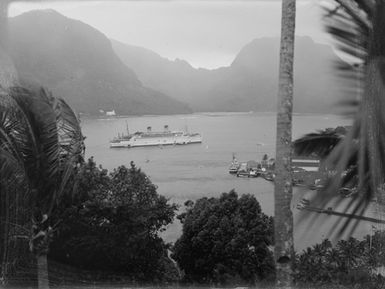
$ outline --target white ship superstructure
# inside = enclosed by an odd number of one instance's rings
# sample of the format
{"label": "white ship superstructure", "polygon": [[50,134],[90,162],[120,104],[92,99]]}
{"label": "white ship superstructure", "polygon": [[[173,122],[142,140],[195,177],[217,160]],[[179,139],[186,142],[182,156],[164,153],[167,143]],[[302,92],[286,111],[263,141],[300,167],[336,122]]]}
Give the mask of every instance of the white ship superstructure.
{"label": "white ship superstructure", "polygon": [[157,146],[170,145],[183,145],[202,142],[202,136],[198,133],[189,133],[181,131],[170,131],[167,125],[164,126],[164,131],[158,132],[152,131],[151,127],[148,127],[146,132],[137,132],[133,134],[122,135],[115,138],[110,142],[110,148],[129,147]]}

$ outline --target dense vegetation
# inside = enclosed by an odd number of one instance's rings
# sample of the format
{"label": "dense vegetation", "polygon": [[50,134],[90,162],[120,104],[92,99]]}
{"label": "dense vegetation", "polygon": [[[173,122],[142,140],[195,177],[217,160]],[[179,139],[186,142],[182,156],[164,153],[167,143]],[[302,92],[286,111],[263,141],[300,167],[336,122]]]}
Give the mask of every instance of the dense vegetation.
{"label": "dense vegetation", "polygon": [[[97,165],[92,158],[83,162],[83,139],[78,122],[70,108],[61,99],[56,99],[42,90],[29,90],[15,87],[9,96],[9,104],[3,103],[1,123],[4,132],[0,147],[3,160],[0,183],[2,189],[1,194],[2,205],[1,218],[1,244],[7,246],[7,254],[0,266],[2,277],[7,277],[9,265],[17,267],[21,255],[28,259],[26,247],[30,247],[35,259],[49,252],[49,259],[75,268],[98,272],[102,271],[123,276],[134,282],[146,282],[167,283],[181,280],[180,268],[186,283],[194,283],[228,285],[255,284],[263,280],[270,280],[276,273],[271,248],[274,244],[273,235],[273,218],[264,214],[256,198],[251,195],[238,196],[236,192],[223,193],[219,198],[204,198],[186,202],[186,211],[178,216],[183,225],[183,234],[173,247],[162,240],[159,234],[174,218],[178,207],[156,192],[157,188],[143,172],[131,162],[130,167],[121,166],[110,172]],[[385,232],[377,232],[372,236],[368,236],[362,241],[352,238],[340,241],[333,247],[330,241],[326,240],[296,255],[294,274],[296,282],[320,284],[369,284],[374,288],[384,284],[384,280],[376,275],[378,268],[385,266]],[[321,137],[339,141],[347,131],[330,130],[309,136],[310,142]],[[36,178],[34,174],[45,170],[33,170],[45,154],[50,160],[51,172]],[[24,235],[15,243],[14,232],[10,231],[15,221],[21,222],[17,226],[25,231],[32,228],[34,235],[30,237]],[[19,210],[29,213],[40,210],[32,224],[27,215],[22,219],[16,214]],[[19,196],[31,198],[35,203],[21,201]],[[42,148],[36,156],[29,147]],[[51,195],[48,185],[58,191]],[[304,142],[305,151],[313,147]],[[40,182],[35,183],[27,182],[35,179]],[[168,256],[171,249],[173,260]],[[21,170],[31,166],[31,170]],[[27,188],[26,193],[20,188]],[[24,176],[31,174],[30,179]],[[10,213],[15,214],[12,220]],[[24,263],[31,265],[33,261]]]}
{"label": "dense vegetation", "polygon": [[183,233],[174,246],[173,257],[184,271],[186,281],[202,283],[226,284],[231,283],[255,284],[256,281],[274,276],[274,266],[272,252],[268,249],[273,242],[273,220],[262,212],[260,205],[253,195],[243,195],[239,198],[236,192],[223,193],[219,198],[204,198],[197,200],[195,204],[191,201],[186,202],[187,211],[178,216],[183,225]]}
{"label": "dense vegetation", "polygon": [[385,286],[385,279],[378,274],[381,267],[385,266],[385,232],[377,231],[372,235],[368,235],[361,241],[352,237],[347,240],[340,240],[334,247],[329,240],[325,240],[321,243],[308,248],[296,256],[295,269],[295,278],[298,283],[304,283],[345,284],[349,285],[360,284],[367,284],[372,286],[371,288],[381,288],[380,285]]}
{"label": "dense vegetation", "polygon": [[176,271],[175,267],[167,256],[167,246],[158,234],[168,224],[172,222],[177,208],[176,204],[169,204],[167,199],[156,192],[156,187],[143,172],[132,163],[129,168],[121,166],[109,173],[101,167],[97,166],[93,159],[89,159],[87,163],[83,165],[78,176],[79,181],[76,201],[68,200],[67,204],[63,203],[60,215],[61,225],[51,245],[50,257],[55,260],[79,268],[91,270],[100,270],[128,275],[134,281],[168,281]]}
{"label": "dense vegetation", "polygon": [[[12,252],[16,238],[25,239],[38,263],[39,284],[48,286],[46,255],[53,236],[52,219],[61,223],[51,247],[51,256],[69,264],[90,269],[105,269],[126,273],[136,280],[157,280],[165,277],[166,263],[171,264],[166,254],[167,247],[159,237],[158,232],[173,219],[176,207],[157,194],[155,186],[132,163],[130,168],[120,167],[109,175],[91,161],[81,167],[83,153],[82,138],[76,118],[64,102],[56,100],[42,93],[36,94],[18,89],[11,105],[1,103],[0,174],[0,244],[2,249],[1,278],[7,275],[7,266],[14,262]],[[361,79],[360,111],[349,134],[332,150],[327,146],[327,153],[331,155],[328,162],[336,172],[324,192],[316,195],[324,204],[345,182],[346,177],[357,176],[356,186],[360,192],[347,208],[362,215],[373,197],[384,206],[385,160],[383,153],[385,139],[378,132],[384,131],[383,97],[385,26],[382,20],[385,10],[385,1],[336,1],[337,7],[329,11],[335,22],[327,28],[340,41],[342,51],[361,59],[364,64],[356,71],[350,66],[348,78],[356,80],[356,73]],[[216,198],[198,200],[196,204],[189,202],[187,212],[179,216],[183,224],[183,234],[174,247],[174,257],[185,272],[185,279],[192,282],[231,283],[253,283],[275,272],[269,247],[272,242],[272,219],[263,214],[257,201],[248,195],[239,198],[234,191]],[[334,248],[328,240],[316,245],[297,256],[295,266],[295,276],[299,282],[326,283],[345,283],[368,282],[377,288],[383,287],[382,279],[372,280],[376,269],[384,266],[383,233],[377,233],[361,241],[352,238],[338,242]],[[284,184],[292,184],[287,163],[282,170],[277,162],[275,238],[278,283],[290,286],[292,280],[279,272],[290,273],[291,262],[281,262],[293,248],[290,203],[291,187],[284,188]],[[286,148],[290,146],[292,87],[290,68],[280,76],[280,84],[287,82],[287,96],[281,107],[286,109],[286,117],[278,118],[277,141],[283,140]],[[292,25],[283,25],[282,46],[293,44],[295,12],[295,0],[290,0],[291,5],[283,6],[282,20],[291,18]],[[293,55],[287,55],[281,67],[291,67]],[[73,184],[70,191],[76,193],[74,199],[64,194],[69,183]],[[69,146],[67,140],[60,141],[60,136],[68,137],[68,130],[72,130]],[[132,108],[137,112],[141,104],[132,103]],[[278,193],[288,193],[290,197],[280,198]],[[138,94],[146,89],[136,84]],[[290,154],[280,157],[277,153],[277,161],[283,160]],[[76,78],[82,82],[87,79],[80,75]],[[40,70],[33,66],[31,75]],[[293,27],[292,31],[285,33],[287,27]],[[77,93],[83,94],[82,89],[75,89]],[[44,38],[50,38],[44,33],[39,33]],[[36,98],[19,98],[24,95]],[[128,87],[112,84],[112,87]],[[64,150],[76,147],[76,151]],[[285,263],[286,270],[279,269]],[[44,60],[49,56],[43,52]],[[277,146],[278,153],[283,151]]]}
{"label": "dense vegetation", "polygon": [[82,135],[77,117],[63,99],[56,98],[42,88],[32,88],[12,87],[7,92],[1,89],[0,96],[0,240],[1,273],[0,278],[4,280],[15,271],[20,262],[25,264],[30,262],[25,262],[28,248],[33,259],[38,265],[39,286],[48,287],[47,264],[47,254],[53,231],[52,217],[59,203],[72,188],[75,182],[73,181],[79,166],[83,161],[84,148]]}

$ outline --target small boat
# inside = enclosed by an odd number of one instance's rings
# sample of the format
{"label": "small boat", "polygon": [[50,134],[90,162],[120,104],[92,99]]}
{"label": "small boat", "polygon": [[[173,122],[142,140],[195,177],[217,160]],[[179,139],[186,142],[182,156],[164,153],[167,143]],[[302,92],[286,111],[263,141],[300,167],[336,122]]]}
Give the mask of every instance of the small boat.
{"label": "small boat", "polygon": [[236,174],[238,178],[239,177],[249,177],[249,173],[247,167],[247,163],[241,163],[238,170]]}
{"label": "small boat", "polygon": [[233,154],[233,158],[231,163],[229,167],[229,173],[232,174],[237,174],[238,170],[240,166],[239,162],[238,161],[235,156],[235,154]]}
{"label": "small boat", "polygon": [[238,176],[236,177],[242,177],[255,178],[259,176],[259,173],[255,170],[251,168],[252,169],[247,168],[246,163],[242,163],[236,175]]}

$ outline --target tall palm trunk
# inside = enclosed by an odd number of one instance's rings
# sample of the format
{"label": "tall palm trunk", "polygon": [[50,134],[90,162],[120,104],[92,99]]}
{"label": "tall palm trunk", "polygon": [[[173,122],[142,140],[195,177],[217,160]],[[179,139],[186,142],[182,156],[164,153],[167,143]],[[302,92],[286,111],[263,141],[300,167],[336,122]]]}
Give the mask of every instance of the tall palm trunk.
{"label": "tall palm trunk", "polygon": [[35,255],[37,262],[37,267],[38,289],[49,289],[49,284],[48,263],[47,258],[49,247],[50,242],[52,235],[52,228],[48,224],[48,216],[43,214],[43,219],[40,221],[33,220],[32,229],[32,237],[30,241],[30,248],[31,252]]}
{"label": "tall palm trunk", "polygon": [[292,171],[291,167],[292,137],[292,114],[293,92],[293,71],[294,49],[295,20],[296,0],[282,0],[282,18],[280,58],[278,103],[276,147],[276,159],[275,168],[276,172],[274,198],[275,198],[275,257],[277,273],[277,285],[280,287],[290,287],[292,280],[292,262],[294,257],[293,234],[293,219],[291,209],[290,210],[292,195]]}
{"label": "tall palm trunk", "polygon": [[[364,95],[362,102],[362,114],[363,124],[361,127],[361,135],[360,137],[362,142],[367,141],[369,161],[371,165],[370,170],[372,185],[374,192],[374,196],[376,200],[376,211],[378,218],[383,219],[385,204],[385,177],[384,173],[385,169],[384,151],[383,118],[381,119],[385,105],[384,97],[385,83],[385,76],[384,72],[385,66],[385,42],[384,38],[385,28],[385,21],[384,17],[385,9],[385,3],[382,1],[376,1],[376,5],[372,22],[372,29],[370,35],[370,44],[368,48],[368,56],[366,68]],[[364,153],[361,149],[361,156],[360,161],[364,160]]]}
{"label": "tall palm trunk", "polygon": [[8,264],[9,230],[9,194],[2,195],[0,186],[0,203],[1,201],[0,208],[0,236],[1,252],[0,257],[1,255],[1,262],[0,267],[1,271],[0,276],[0,284],[4,286],[6,285],[8,276]]}
{"label": "tall palm trunk", "polygon": [[37,257],[37,270],[38,284],[38,288],[41,289],[48,289],[49,287],[48,267],[47,256],[47,254],[42,254],[38,256]]}

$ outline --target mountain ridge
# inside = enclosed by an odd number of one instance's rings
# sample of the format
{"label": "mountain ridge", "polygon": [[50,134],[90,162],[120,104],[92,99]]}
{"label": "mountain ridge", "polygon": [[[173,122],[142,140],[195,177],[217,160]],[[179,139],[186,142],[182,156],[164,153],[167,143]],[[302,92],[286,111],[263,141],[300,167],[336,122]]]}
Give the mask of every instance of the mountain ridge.
{"label": "mountain ridge", "polygon": [[[230,65],[213,69],[195,68],[191,66],[181,69],[176,66],[174,61],[165,58],[154,52],[150,60],[146,60],[143,52],[140,47],[135,46],[135,51],[128,45],[111,39],[113,48],[122,61],[134,70],[142,82],[177,99],[187,102],[196,111],[275,111],[278,85],[279,51],[279,39],[272,37],[264,37],[255,39],[245,45],[235,57]],[[335,100],[342,96],[340,80],[334,75],[333,63],[340,60],[329,45],[317,43],[307,36],[296,36],[296,43],[294,73],[295,73],[294,112],[305,112],[324,113],[335,112]],[[143,48],[148,52],[152,51],[147,48]]]}
{"label": "mountain ridge", "polygon": [[51,90],[55,95],[64,97],[78,112],[94,115],[98,115],[101,111],[114,110],[119,114],[158,114],[191,113],[192,111],[186,104],[171,98],[165,94],[142,85],[134,71],[126,66],[115,53],[109,40],[106,36],[91,26],[80,21],[66,17],[54,10],[39,10],[25,13],[9,19],[10,39],[10,53],[20,77],[24,82],[41,84]]}
{"label": "mountain ridge", "polygon": [[[44,85],[56,95],[64,97],[77,111],[89,114],[99,114],[100,110],[106,111],[113,110],[122,115],[143,114],[175,114],[197,112],[275,111],[277,100],[279,56],[279,39],[271,37],[258,38],[251,41],[240,50],[230,65],[215,69],[195,68],[185,60],[181,59],[170,60],[149,49],[130,45],[109,39],[103,34],[91,26],[80,21],[68,18],[53,10],[28,12],[10,19],[10,52],[21,78]],[[311,113],[333,113],[336,101],[342,94],[342,85],[334,74],[333,63],[339,59],[330,46],[316,43],[309,37],[296,37],[294,72],[294,112]]]}

